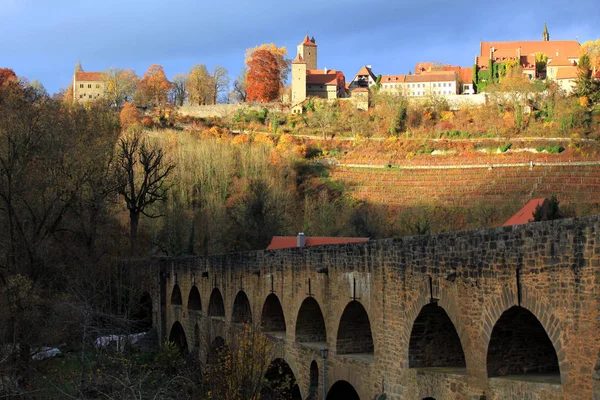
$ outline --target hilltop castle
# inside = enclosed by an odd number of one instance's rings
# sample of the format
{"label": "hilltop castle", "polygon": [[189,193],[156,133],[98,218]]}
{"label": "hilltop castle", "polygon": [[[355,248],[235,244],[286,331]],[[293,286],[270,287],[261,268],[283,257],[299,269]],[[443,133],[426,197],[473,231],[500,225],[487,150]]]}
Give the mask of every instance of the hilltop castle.
{"label": "hilltop castle", "polygon": [[329,70],[325,68],[319,71],[317,53],[318,47],[314,38],[310,39],[307,35],[303,41],[297,47],[297,55],[292,64],[292,96],[291,100],[293,113],[302,113],[302,103],[309,97],[317,97],[330,100],[345,97],[345,76],[341,71]]}

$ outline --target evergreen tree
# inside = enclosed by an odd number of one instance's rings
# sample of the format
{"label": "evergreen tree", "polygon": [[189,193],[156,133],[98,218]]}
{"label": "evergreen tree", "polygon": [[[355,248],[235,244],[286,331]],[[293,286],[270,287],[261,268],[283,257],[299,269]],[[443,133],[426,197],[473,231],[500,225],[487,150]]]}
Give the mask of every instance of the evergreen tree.
{"label": "evergreen tree", "polygon": [[591,62],[588,55],[584,53],[580,58],[577,66],[578,70],[574,95],[581,97],[587,97],[592,102],[596,102],[600,100],[600,83],[592,77],[592,69]]}

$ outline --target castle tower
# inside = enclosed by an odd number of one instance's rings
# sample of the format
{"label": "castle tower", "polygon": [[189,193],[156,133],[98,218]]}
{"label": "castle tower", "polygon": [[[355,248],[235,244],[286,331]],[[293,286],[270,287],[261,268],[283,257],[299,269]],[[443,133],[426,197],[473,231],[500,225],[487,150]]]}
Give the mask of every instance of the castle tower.
{"label": "castle tower", "polygon": [[297,47],[298,54],[302,57],[306,64],[308,70],[317,70],[317,46],[314,37],[310,40],[307,34],[305,38]]}
{"label": "castle tower", "polygon": [[304,60],[300,52],[292,63],[292,96],[291,101],[292,105],[296,105],[300,103],[306,99],[306,80],[307,64]]}
{"label": "castle tower", "polygon": [[549,34],[546,23],[544,24],[543,37],[543,41],[549,41]]}

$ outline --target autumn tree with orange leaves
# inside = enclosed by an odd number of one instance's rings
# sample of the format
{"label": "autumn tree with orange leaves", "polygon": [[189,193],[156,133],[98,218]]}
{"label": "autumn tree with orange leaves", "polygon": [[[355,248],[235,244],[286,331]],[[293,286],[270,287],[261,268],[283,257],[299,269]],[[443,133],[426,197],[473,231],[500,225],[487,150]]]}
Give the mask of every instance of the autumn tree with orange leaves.
{"label": "autumn tree with orange leaves", "polygon": [[281,71],[276,58],[269,50],[258,50],[253,53],[251,58],[248,62],[248,71],[246,81],[247,100],[259,102],[269,102],[277,99],[278,97],[281,85],[280,80]]}
{"label": "autumn tree with orange leaves", "polygon": [[253,48],[247,49],[245,57],[245,64],[248,65],[253,56],[256,51],[263,50],[269,51],[275,58],[279,69],[279,76],[281,87],[282,89],[285,84],[291,70],[291,60],[286,57],[288,53],[285,46],[278,47],[273,43],[268,44],[262,44],[259,46]]}
{"label": "autumn tree with orange leaves", "polygon": [[9,83],[7,82],[13,81],[15,82],[19,80],[18,79],[16,75],[12,69],[6,68],[0,68],[0,87],[4,86],[5,85]]}
{"label": "autumn tree with orange leaves", "polygon": [[169,92],[171,88],[171,84],[168,80],[162,66],[154,63],[147,71],[139,84],[139,88],[140,94],[136,97],[139,102],[154,106],[162,106],[166,104]]}

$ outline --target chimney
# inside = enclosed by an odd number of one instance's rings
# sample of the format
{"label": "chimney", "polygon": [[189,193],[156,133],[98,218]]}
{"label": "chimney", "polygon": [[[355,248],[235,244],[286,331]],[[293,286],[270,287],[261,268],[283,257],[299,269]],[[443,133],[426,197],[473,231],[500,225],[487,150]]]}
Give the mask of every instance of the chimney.
{"label": "chimney", "polygon": [[297,247],[305,247],[306,245],[306,238],[303,232],[299,232],[297,236]]}
{"label": "chimney", "polygon": [[519,62],[521,58],[521,49],[520,45],[517,49],[518,58]]}
{"label": "chimney", "polygon": [[324,74],[327,74],[328,72],[327,68],[325,66],[324,70]]}
{"label": "chimney", "polygon": [[493,54],[495,50],[496,49],[492,46],[490,49],[490,52],[489,59],[493,59]]}
{"label": "chimney", "polygon": [[365,66],[369,69],[372,69],[372,65],[367,65]]}
{"label": "chimney", "polygon": [[557,48],[556,50],[556,57],[560,56],[559,55],[559,52]]}

